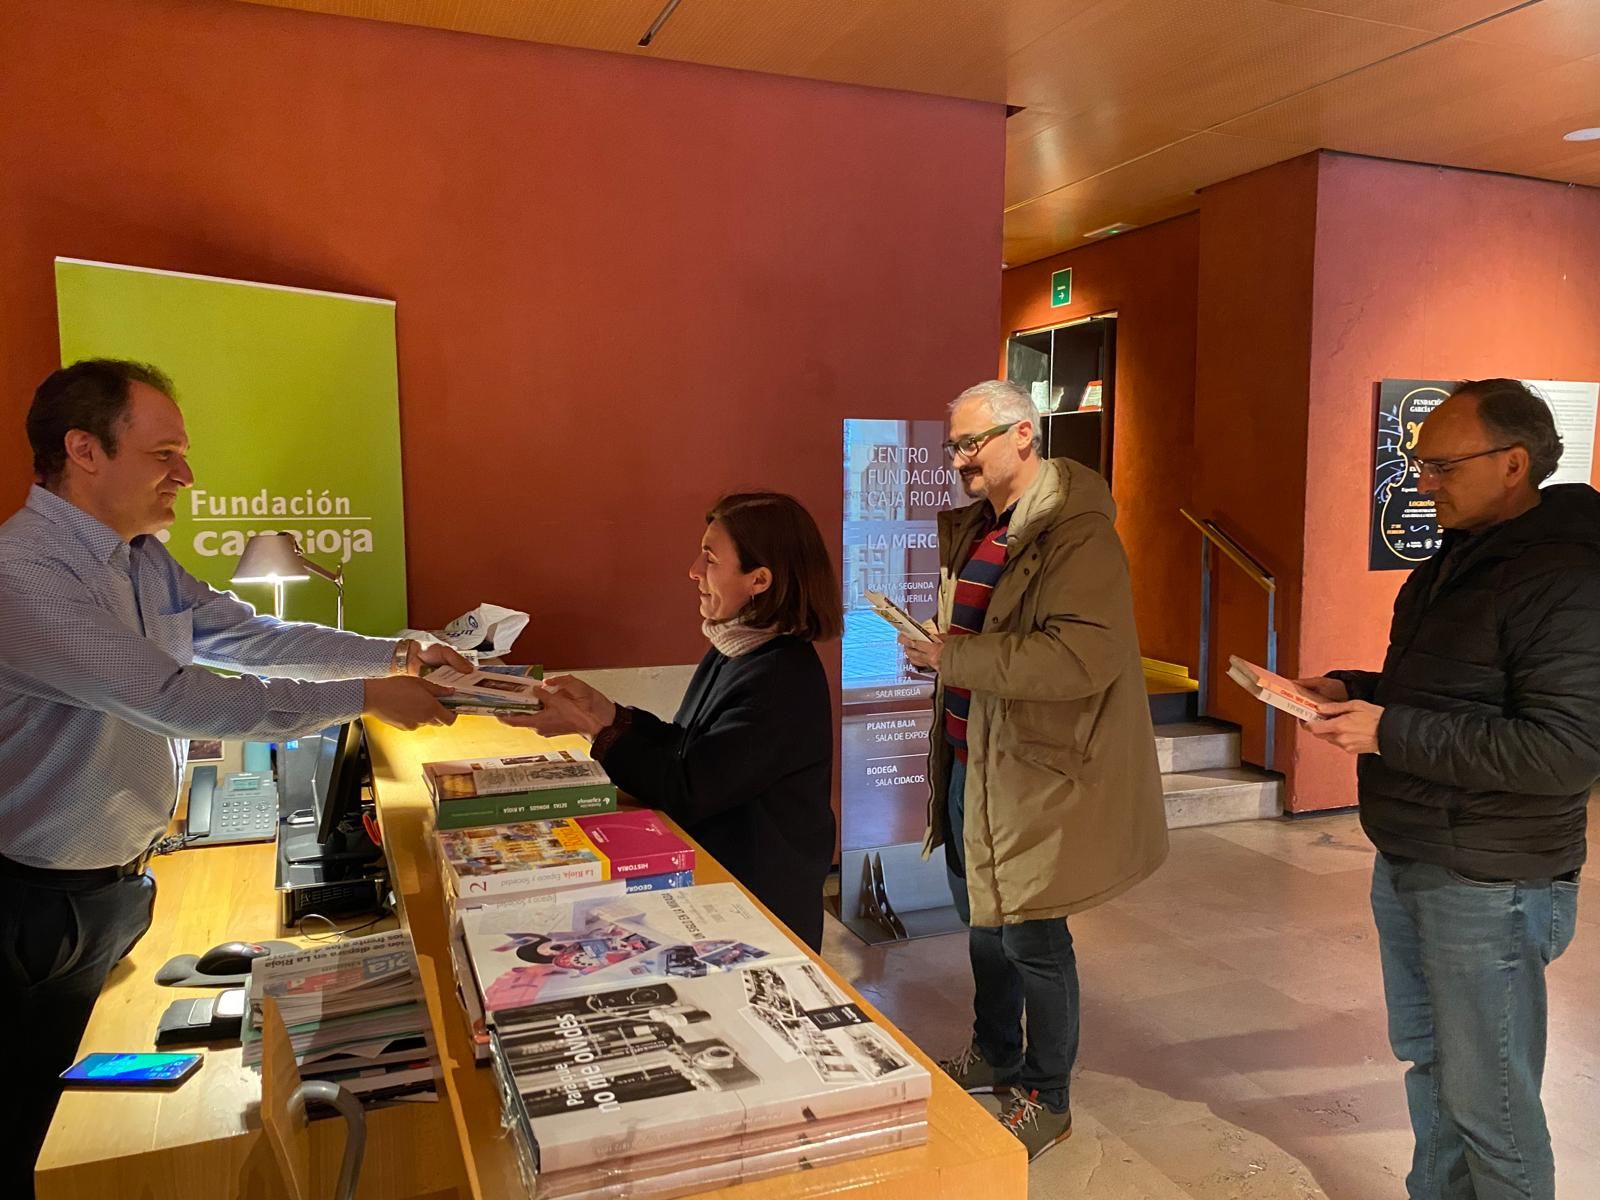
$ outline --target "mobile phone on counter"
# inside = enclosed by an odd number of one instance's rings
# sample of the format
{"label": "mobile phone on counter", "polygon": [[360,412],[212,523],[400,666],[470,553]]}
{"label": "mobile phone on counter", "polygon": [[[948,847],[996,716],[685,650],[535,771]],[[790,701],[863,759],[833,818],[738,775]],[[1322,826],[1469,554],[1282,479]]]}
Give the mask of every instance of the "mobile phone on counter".
{"label": "mobile phone on counter", "polygon": [[199,1069],[203,1056],[198,1053],[165,1053],[130,1052],[126,1053],[88,1053],[60,1076],[67,1086],[86,1088],[100,1087],[119,1088],[175,1088]]}

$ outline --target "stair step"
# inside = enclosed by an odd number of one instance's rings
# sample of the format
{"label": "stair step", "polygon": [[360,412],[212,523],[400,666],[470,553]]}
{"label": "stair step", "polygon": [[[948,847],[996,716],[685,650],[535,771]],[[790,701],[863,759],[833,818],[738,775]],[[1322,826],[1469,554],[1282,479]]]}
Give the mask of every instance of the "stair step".
{"label": "stair step", "polygon": [[1182,828],[1280,816],[1282,811],[1282,777],[1249,767],[1182,771],[1164,774],[1162,780],[1169,828]]}
{"label": "stair step", "polygon": [[1241,765],[1239,731],[1236,726],[1203,721],[1156,725],[1154,730],[1160,770],[1164,773],[1234,768]]}

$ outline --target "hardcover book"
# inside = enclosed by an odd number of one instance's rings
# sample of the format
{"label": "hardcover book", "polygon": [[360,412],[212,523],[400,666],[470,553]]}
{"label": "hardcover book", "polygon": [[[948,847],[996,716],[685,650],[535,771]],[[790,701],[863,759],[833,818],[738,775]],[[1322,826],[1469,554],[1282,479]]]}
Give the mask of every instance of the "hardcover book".
{"label": "hardcover book", "polygon": [[927,1071],[809,959],[619,988],[502,1011],[497,1015],[493,1054],[514,1123],[523,1126],[540,1176],[691,1144],[713,1143],[927,1100],[931,1086]]}
{"label": "hardcover book", "polygon": [[614,878],[662,876],[694,869],[694,851],[651,811],[637,811],[587,818],[525,821],[485,827],[436,831],[446,884],[462,904],[500,897],[523,896]]}
{"label": "hardcover book", "polygon": [[456,829],[518,821],[605,814],[616,810],[617,790],[600,765],[577,751],[559,751],[511,757],[474,759],[424,764],[424,777],[435,804],[436,824],[439,829]]}
{"label": "hardcover book", "polygon": [[464,936],[490,1021],[496,1024],[498,1010],[577,996],[638,982],[666,982],[771,963],[792,962],[805,957],[790,937],[756,908],[736,885],[723,883],[617,896],[557,893],[462,910]]}

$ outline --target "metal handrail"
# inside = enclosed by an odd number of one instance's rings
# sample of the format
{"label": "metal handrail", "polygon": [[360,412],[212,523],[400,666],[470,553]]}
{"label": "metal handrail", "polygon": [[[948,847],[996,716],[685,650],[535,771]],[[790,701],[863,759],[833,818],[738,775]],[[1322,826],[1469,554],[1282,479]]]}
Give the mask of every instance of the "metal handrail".
{"label": "metal handrail", "polygon": [[[1202,578],[1198,713],[1203,718],[1207,713],[1207,686],[1210,678],[1213,576],[1212,551],[1213,545],[1236,564],[1249,578],[1267,593],[1266,668],[1276,673],[1278,662],[1278,640],[1276,626],[1276,602],[1277,584],[1274,576],[1232,537],[1209,519],[1198,518],[1187,510],[1180,508],[1180,512],[1202,535]],[[1267,705],[1264,753],[1264,768],[1269,771],[1273,770],[1276,736],[1276,709]]]}
{"label": "metal handrail", "polygon": [[1180,509],[1180,514],[1198,529],[1202,535],[1219,548],[1259,586],[1269,593],[1274,593],[1277,589],[1275,578],[1262,564],[1245,550],[1229,535],[1210,520],[1198,518],[1185,509]]}

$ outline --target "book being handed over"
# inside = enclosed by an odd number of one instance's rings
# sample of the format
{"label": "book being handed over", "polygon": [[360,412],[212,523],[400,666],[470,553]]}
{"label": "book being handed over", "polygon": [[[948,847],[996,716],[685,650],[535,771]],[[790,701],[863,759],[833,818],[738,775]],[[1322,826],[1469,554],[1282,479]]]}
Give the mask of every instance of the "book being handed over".
{"label": "book being handed over", "polygon": [[440,697],[440,703],[458,710],[491,715],[501,712],[530,712],[543,710],[541,684],[539,678],[481,669],[465,673],[442,665],[423,677],[431,682],[452,688],[454,693]]}
{"label": "book being handed over", "polygon": [[1327,701],[1286,678],[1235,656],[1230,656],[1229,677],[1260,701],[1281,710],[1302,721],[1318,720],[1324,716],[1323,710]]}

